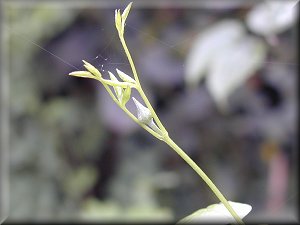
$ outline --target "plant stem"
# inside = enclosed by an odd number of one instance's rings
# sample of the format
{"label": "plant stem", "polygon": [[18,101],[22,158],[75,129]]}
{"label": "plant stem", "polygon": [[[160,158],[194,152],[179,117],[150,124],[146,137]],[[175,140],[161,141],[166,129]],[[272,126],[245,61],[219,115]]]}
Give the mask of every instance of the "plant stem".
{"label": "plant stem", "polygon": [[[238,224],[244,224],[241,219],[230,205],[224,196],[204,172],[174,141],[170,138],[167,131],[159,119],[152,106],[145,94],[141,86],[135,66],[123,36],[119,34],[119,37],[131,67],[134,77],[136,81],[136,88],[151,113],[153,118],[162,132],[162,139],[159,138],[151,132],[150,133],[159,139],[164,141],[167,144],[182,158],[187,162],[198,175],[202,178],[217,197],[224,205],[230,213],[234,218]],[[138,120],[138,124],[142,125],[141,124]],[[137,123],[135,116],[134,119]]]}
{"label": "plant stem", "polygon": [[142,98],[149,110],[150,110],[153,117],[158,126],[161,130],[164,136],[168,136],[166,135],[168,134],[165,128],[162,124],[155,112],[151,104],[147,98],[143,90],[139,81],[138,75],[133,61],[130,53],[126,44],[125,40],[123,36],[119,36],[120,38],[120,40],[124,49],[129,62],[135,79],[136,81],[136,88],[137,90],[140,94]]}
{"label": "plant stem", "polygon": [[217,197],[224,205],[230,213],[234,218],[238,224],[244,224],[240,217],[239,217],[223,195],[210,179],[200,167],[183,151],[170,137],[166,137],[168,138],[164,139],[165,143],[169,145],[182,159],[190,165],[193,169],[205,182]]}

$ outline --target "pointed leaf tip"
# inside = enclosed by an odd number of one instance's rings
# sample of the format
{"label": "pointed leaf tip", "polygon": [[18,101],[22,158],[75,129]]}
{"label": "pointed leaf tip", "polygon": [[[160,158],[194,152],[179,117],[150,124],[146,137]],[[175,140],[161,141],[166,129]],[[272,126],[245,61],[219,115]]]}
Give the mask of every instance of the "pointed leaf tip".
{"label": "pointed leaf tip", "polygon": [[131,83],[136,83],[136,81],[128,75],[121,71],[117,69],[116,70],[119,76],[123,81]]}
{"label": "pointed leaf tip", "polygon": [[110,78],[112,81],[118,81],[118,80],[112,72],[108,71]]}
{"label": "pointed leaf tip", "polygon": [[124,10],[122,14],[122,21],[124,24],[126,20],[131,8],[133,2],[130,2]]}
{"label": "pointed leaf tip", "polygon": [[122,20],[120,12],[121,11],[116,9],[115,12],[115,24],[117,29],[119,33],[122,31]]}

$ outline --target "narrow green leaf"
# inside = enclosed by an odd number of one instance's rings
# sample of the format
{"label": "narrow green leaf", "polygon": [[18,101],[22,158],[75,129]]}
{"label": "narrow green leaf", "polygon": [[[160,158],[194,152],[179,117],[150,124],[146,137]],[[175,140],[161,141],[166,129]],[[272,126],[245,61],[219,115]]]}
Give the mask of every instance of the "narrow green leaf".
{"label": "narrow green leaf", "polygon": [[122,21],[126,21],[128,15],[131,8],[133,2],[130,2],[126,8],[124,10],[122,14]]}
{"label": "narrow green leaf", "polygon": [[132,5],[132,2],[130,2],[123,12],[122,15],[122,27],[124,31],[124,29],[126,20]]}
{"label": "narrow green leaf", "polygon": [[122,26],[121,28],[122,21],[121,17],[120,10],[117,10],[116,8],[115,13],[115,24],[117,29],[119,33],[122,31]]}
{"label": "narrow green leaf", "polygon": [[117,69],[116,70],[119,76],[123,81],[135,84],[137,82],[135,80],[128,75],[121,71]]}
{"label": "narrow green leaf", "polygon": [[117,78],[109,71],[108,71],[111,81],[115,82],[116,85],[112,85],[115,92],[118,100],[121,102],[122,100],[123,91],[122,87],[118,86],[117,86],[119,82]]}

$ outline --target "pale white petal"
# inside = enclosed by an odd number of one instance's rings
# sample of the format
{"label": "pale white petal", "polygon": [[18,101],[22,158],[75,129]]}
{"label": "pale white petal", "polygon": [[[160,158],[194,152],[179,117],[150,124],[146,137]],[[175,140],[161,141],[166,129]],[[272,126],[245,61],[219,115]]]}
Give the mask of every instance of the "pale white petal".
{"label": "pale white petal", "polygon": [[255,6],[248,14],[246,18],[246,23],[250,30],[256,33],[261,35],[268,36],[276,34],[284,31],[292,26],[296,21],[298,13],[297,6],[296,8],[297,1],[293,0],[275,1],[273,0],[271,1],[263,1]]}

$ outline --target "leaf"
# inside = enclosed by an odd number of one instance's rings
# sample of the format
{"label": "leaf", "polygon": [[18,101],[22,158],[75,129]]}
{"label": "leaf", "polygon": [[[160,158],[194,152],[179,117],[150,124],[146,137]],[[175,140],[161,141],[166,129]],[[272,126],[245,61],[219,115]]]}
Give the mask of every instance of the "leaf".
{"label": "leaf", "polygon": [[122,18],[123,28],[125,24],[125,22],[126,20],[132,5],[132,2],[130,2],[126,8],[124,10],[122,14]]}
{"label": "leaf", "polygon": [[78,77],[89,78],[96,79],[96,77],[94,75],[87,71],[75,71],[70,73],[69,74],[69,75]]}
{"label": "leaf", "polygon": [[[121,102],[122,101],[122,97],[123,93],[122,94],[123,90],[122,87],[118,86],[114,85],[116,86],[113,86],[113,88],[119,101]],[[115,81],[117,85],[117,82],[119,82],[115,76],[109,71],[108,71],[111,81]]]}
{"label": "leaf", "polygon": [[296,21],[298,12],[296,5],[298,1],[292,0],[286,0],[284,1],[264,1],[254,6],[248,14],[246,18],[246,23],[250,30],[257,34],[261,35],[268,36],[280,33],[291,27]]}
{"label": "leaf", "polygon": [[214,57],[227,48],[230,44],[235,42],[239,39],[245,34],[245,30],[244,26],[240,22],[236,20],[228,19],[213,25],[199,34],[192,45],[186,59],[186,63],[185,80],[188,85],[193,86],[197,84],[207,73],[207,71]]}
{"label": "leaf", "polygon": [[208,75],[206,84],[209,91],[215,101],[220,108],[221,109],[226,110],[228,97],[239,87],[262,66],[264,59],[266,56],[267,49],[264,43],[261,39],[254,37],[245,37],[237,42],[233,44],[221,53],[219,53],[212,62]]}
{"label": "leaf", "polygon": [[[211,205],[206,208],[198,210],[195,212],[179,221],[177,224],[196,223],[220,223],[225,224],[236,223],[235,219],[232,216],[225,206],[221,203],[217,204],[215,204]],[[242,219],[252,210],[251,206],[247,204],[229,201],[229,203],[241,219]]]}
{"label": "leaf", "polygon": [[151,112],[148,108],[144,106],[138,101],[133,97],[132,98],[137,108],[137,112],[138,116],[137,117],[139,121],[145,124],[149,124],[151,122],[152,118]]}
{"label": "leaf", "polygon": [[119,76],[123,81],[135,84],[137,82],[135,80],[128,75],[121,71],[117,69],[116,70]]}
{"label": "leaf", "polygon": [[129,100],[131,95],[131,88],[130,86],[126,86],[128,87],[123,91],[123,95],[121,103],[124,107]]}

